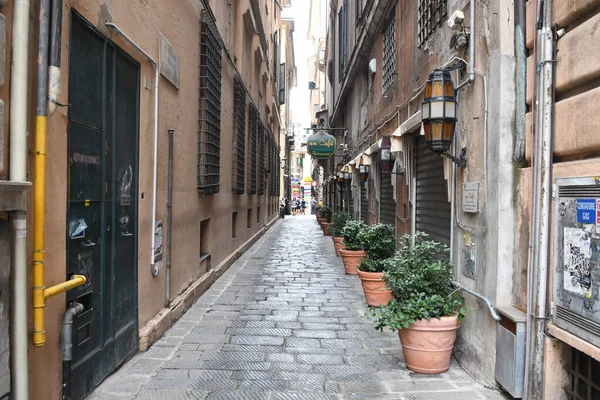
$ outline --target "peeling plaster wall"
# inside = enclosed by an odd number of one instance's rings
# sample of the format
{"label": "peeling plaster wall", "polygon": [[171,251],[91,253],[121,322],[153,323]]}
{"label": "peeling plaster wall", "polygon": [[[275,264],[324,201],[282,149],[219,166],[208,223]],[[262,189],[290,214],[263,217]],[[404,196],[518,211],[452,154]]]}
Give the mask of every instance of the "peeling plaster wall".
{"label": "peeling plaster wall", "polygon": [[10,235],[9,222],[0,217],[0,398],[11,391],[10,361],[10,281],[11,264],[10,259],[11,252],[10,247]]}

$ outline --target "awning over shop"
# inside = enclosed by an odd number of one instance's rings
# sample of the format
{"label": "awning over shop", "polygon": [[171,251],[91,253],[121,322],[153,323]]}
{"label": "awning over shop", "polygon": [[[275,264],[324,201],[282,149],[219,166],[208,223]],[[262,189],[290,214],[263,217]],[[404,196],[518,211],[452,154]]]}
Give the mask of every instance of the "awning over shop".
{"label": "awning over shop", "polygon": [[391,152],[399,152],[403,151],[401,138],[404,134],[412,132],[420,128],[420,135],[424,135],[422,124],[421,111],[418,111],[406,120],[396,129],[392,135],[391,140]]}

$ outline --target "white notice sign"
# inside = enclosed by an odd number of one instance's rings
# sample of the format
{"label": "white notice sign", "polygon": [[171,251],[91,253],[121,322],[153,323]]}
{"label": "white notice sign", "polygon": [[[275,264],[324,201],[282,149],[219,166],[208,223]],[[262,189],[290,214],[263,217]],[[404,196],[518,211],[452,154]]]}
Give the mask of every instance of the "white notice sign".
{"label": "white notice sign", "polygon": [[160,51],[160,73],[179,90],[179,58],[177,54],[174,49],[168,41],[161,34],[160,38],[160,42],[161,46]]}
{"label": "white notice sign", "polygon": [[479,182],[464,182],[463,185],[463,212],[468,213],[478,213],[478,188]]}

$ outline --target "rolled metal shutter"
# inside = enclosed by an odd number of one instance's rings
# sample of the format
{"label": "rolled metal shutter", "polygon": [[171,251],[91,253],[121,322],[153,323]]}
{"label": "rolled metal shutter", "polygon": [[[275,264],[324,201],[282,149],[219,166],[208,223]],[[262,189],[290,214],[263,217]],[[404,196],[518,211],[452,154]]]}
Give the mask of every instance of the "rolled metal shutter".
{"label": "rolled metal shutter", "polygon": [[395,229],[396,211],[396,204],[394,199],[393,192],[394,188],[391,182],[391,178],[389,174],[384,174],[380,172],[380,177],[379,181],[380,185],[380,222],[382,223],[392,225]]}
{"label": "rolled metal shutter", "polygon": [[424,232],[428,234],[430,239],[450,246],[451,205],[448,199],[446,182],[444,178],[443,158],[428,149],[423,136],[420,136],[417,141],[416,164],[416,230]]}
{"label": "rolled metal shutter", "polygon": [[361,194],[360,192],[361,199],[360,206],[361,216],[361,220],[366,224],[368,224],[368,203],[367,194],[366,183],[362,183],[360,184],[360,188]]}

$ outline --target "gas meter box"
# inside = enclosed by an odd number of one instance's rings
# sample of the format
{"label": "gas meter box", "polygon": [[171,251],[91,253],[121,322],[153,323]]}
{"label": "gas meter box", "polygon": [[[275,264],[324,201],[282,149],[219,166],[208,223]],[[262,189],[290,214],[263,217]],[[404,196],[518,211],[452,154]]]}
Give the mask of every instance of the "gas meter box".
{"label": "gas meter box", "polygon": [[582,177],[578,178],[559,179],[555,180],[555,221],[554,244],[554,281],[552,322],[556,325],[596,346],[600,346],[600,177]]}

